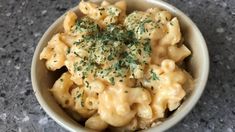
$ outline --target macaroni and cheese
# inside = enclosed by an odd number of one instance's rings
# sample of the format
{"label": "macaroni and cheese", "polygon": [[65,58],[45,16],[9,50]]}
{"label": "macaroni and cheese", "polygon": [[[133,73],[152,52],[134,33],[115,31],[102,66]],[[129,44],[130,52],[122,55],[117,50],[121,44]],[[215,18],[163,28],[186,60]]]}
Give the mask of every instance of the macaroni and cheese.
{"label": "macaroni and cheese", "polygon": [[191,52],[184,44],[178,19],[172,15],[167,11],[156,8],[152,8],[145,11],[135,11],[126,15],[127,6],[125,1],[120,1],[112,4],[104,0],[100,6],[93,3],[81,1],[78,6],[84,16],[80,18],[72,11],[68,11],[65,16],[63,24],[64,31],[54,35],[40,54],[40,59],[46,60],[45,64],[48,70],[55,71],[64,67],[68,70],[63,73],[50,90],[57,102],[64,108],[71,111],[76,115],[79,122],[83,122],[85,127],[99,131],[107,129],[120,129],[130,131],[134,131],[148,128],[159,122],[167,118],[167,112],[176,110],[180,105],[187,94],[192,90],[193,84],[193,79],[189,73],[185,71],[183,64],[185,58],[189,56]]}

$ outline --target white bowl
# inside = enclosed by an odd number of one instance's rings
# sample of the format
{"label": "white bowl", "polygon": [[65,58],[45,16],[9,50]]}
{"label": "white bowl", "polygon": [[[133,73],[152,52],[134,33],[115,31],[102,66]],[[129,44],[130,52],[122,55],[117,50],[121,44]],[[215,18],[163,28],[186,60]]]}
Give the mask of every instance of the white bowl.
{"label": "white bowl", "polygon": [[[173,126],[186,116],[195,105],[199,99],[206,85],[209,69],[209,59],[207,47],[204,39],[201,33],[195,24],[182,12],[180,10],[169,4],[160,0],[127,0],[128,9],[129,11],[136,10],[145,10],[151,7],[159,7],[166,10],[170,12],[180,20],[181,29],[187,45],[191,50],[192,54],[188,62],[189,71],[193,76],[195,80],[195,87],[191,94],[187,96],[187,98],[177,110],[168,118],[162,123],[152,128],[147,129],[146,131],[153,132],[160,131],[164,131],[168,129]],[[65,113],[64,111],[57,103],[50,93],[48,89],[51,88],[56,78],[56,74],[51,72],[46,69],[44,62],[39,60],[40,53],[52,36],[58,32],[62,31],[62,26],[64,15],[63,15],[54,22],[44,34],[38,44],[34,54],[31,69],[31,78],[34,92],[38,101],[47,114],[59,124],[65,128],[70,131],[80,131],[89,130],[82,126]],[[76,12],[78,16],[83,16],[76,6],[75,8],[71,9]],[[96,0],[97,3],[100,2]],[[115,1],[117,0],[110,0]]]}

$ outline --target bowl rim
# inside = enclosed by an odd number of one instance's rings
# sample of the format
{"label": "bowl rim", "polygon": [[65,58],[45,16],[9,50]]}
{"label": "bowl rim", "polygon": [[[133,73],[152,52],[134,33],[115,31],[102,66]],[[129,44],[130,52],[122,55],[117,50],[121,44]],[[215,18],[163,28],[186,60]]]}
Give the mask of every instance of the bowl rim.
{"label": "bowl rim", "polygon": [[[147,129],[148,132],[152,132],[156,131],[156,127],[158,131],[164,131],[172,127],[183,119],[193,108],[196,104],[200,98],[206,86],[207,80],[208,80],[209,70],[209,55],[208,50],[205,39],[204,38],[202,34],[194,22],[186,15],[183,12],[172,5],[168,3],[161,0],[144,0],[147,2],[155,4],[157,6],[161,6],[172,11],[176,14],[183,17],[195,30],[199,35],[201,37],[199,37],[202,43],[198,44],[202,47],[203,51],[201,51],[205,58],[204,59],[204,65],[202,66],[203,72],[198,82],[198,86],[196,90],[194,90],[194,94],[189,98],[188,97],[188,102],[178,113],[174,115],[174,117],[168,120],[164,121],[161,125]],[[38,43],[36,47],[36,49],[34,53],[31,65],[31,80],[33,89],[37,100],[46,113],[55,121],[60,125],[66,129],[70,131],[78,131],[78,126],[71,125],[71,124],[67,122],[61,117],[53,112],[53,110],[49,108],[49,107],[45,100],[42,98],[40,93],[38,89],[38,82],[36,78],[36,64],[40,53],[40,49],[42,45],[44,40],[50,33],[64,18],[64,14],[54,21],[52,25],[47,29]],[[73,8],[69,10],[75,11],[79,9],[76,5],[74,8]],[[88,130],[82,127],[79,127],[80,130]]]}

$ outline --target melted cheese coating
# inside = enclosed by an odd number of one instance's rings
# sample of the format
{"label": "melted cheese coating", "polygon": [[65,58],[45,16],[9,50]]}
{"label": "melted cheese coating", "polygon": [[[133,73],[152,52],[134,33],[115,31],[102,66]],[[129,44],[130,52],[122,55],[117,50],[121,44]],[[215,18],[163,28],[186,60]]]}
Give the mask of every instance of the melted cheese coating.
{"label": "melted cheese coating", "polygon": [[193,89],[193,78],[183,69],[181,65],[186,57],[190,55],[191,51],[184,45],[178,19],[166,11],[156,8],[152,8],[145,11],[135,11],[128,15],[126,15],[127,6],[125,1],[120,1],[112,4],[104,0],[100,6],[93,3],[81,1],[78,6],[84,17],[80,18],[72,11],[67,11],[63,24],[65,32],[54,35],[40,54],[40,59],[46,60],[46,66],[49,70],[54,71],[65,66],[68,71],[61,75],[50,90],[57,101],[62,107],[68,109],[73,113],[77,113],[80,120],[85,120],[85,127],[100,131],[109,127],[111,129],[132,131],[140,129],[145,129],[152,126],[162,119],[166,118],[166,110],[172,111],[177,109],[186,95]]}

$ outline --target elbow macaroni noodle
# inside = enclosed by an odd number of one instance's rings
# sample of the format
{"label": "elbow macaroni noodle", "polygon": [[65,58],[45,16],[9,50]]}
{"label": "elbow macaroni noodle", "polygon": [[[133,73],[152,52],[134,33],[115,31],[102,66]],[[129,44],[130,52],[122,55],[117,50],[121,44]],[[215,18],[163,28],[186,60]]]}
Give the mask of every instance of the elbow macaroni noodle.
{"label": "elbow macaroni noodle", "polygon": [[177,109],[186,95],[192,90],[193,82],[191,75],[184,70],[181,65],[184,59],[192,53],[183,43],[179,22],[177,18],[173,16],[167,11],[162,10],[158,8],[152,8],[145,11],[135,11],[128,15],[126,15],[127,6],[125,1],[120,1],[113,4],[103,0],[100,7],[93,3],[81,1],[78,7],[85,16],[79,19],[74,12],[70,11],[66,13],[63,25],[64,32],[55,34],[40,54],[40,59],[46,60],[46,66],[48,70],[54,71],[65,66],[69,70],[63,73],[50,90],[57,101],[62,107],[76,113],[80,116],[78,119],[85,119],[85,127],[100,131],[107,128],[120,130],[122,129],[131,131],[148,128],[167,117],[166,111],[173,111]]}

